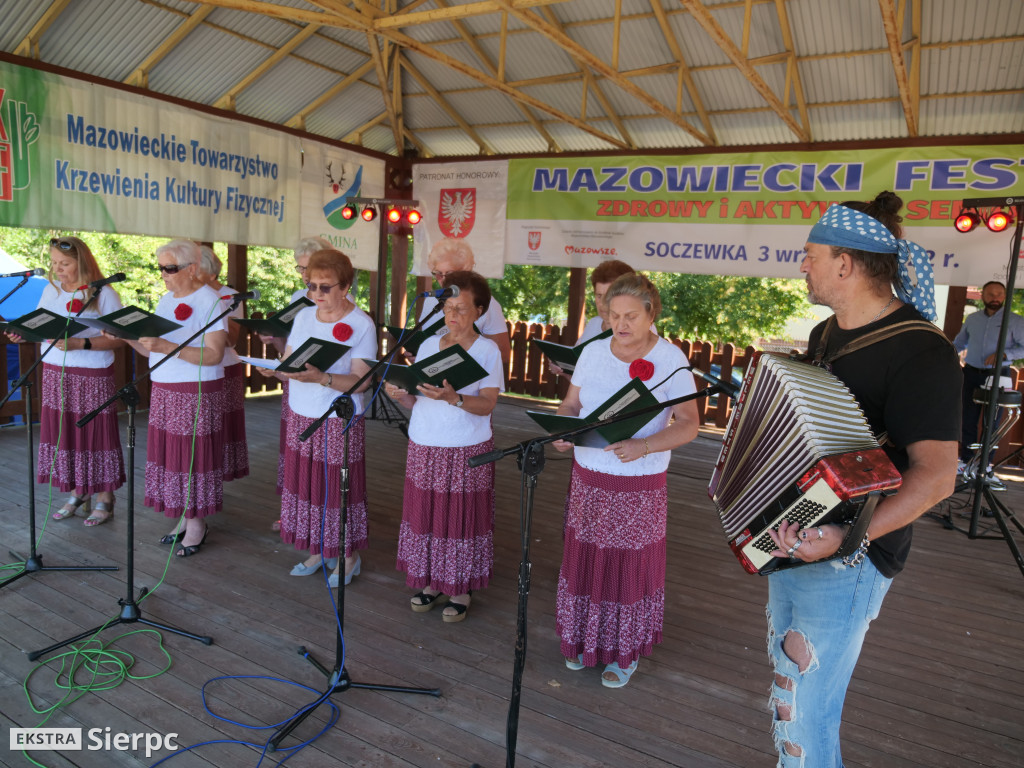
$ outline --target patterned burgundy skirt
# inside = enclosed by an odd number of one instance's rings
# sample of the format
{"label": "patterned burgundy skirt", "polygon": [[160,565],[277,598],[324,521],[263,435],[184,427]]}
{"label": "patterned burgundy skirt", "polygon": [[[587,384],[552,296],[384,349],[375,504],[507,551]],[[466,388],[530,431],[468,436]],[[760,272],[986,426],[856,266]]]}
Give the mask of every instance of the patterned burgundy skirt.
{"label": "patterned burgundy skirt", "polygon": [[282,495],[284,486],[284,471],[288,424],[290,410],[288,404],[288,381],[282,381],[281,412],[279,430],[279,446],[278,469],[276,488],[278,496]]}
{"label": "patterned burgundy skirt", "polygon": [[89,413],[115,393],[113,368],[63,368],[63,380],[60,367],[44,363],[43,368],[40,416],[40,439],[37,468],[37,482],[42,483],[50,482],[62,492],[72,492],[79,487],[85,495],[116,490],[126,481],[116,408],[114,403],[81,429],[75,422]]}
{"label": "patterned burgundy skirt", "polygon": [[561,638],[561,650],[566,659],[582,655],[586,666],[616,662],[624,668],[643,655],[649,655],[662,637],[665,591],[667,499],[666,473],[633,477],[594,472],[574,463],[566,505],[563,558],[557,592],[557,629]]}
{"label": "patterned burgundy skirt", "polygon": [[[300,442],[299,437],[315,420],[297,414],[289,409],[284,464],[284,485],[281,502],[281,540],[300,550],[307,550],[314,555],[323,553],[326,558],[339,557],[340,511],[340,469],[343,464],[344,442],[341,419],[331,418],[308,441]],[[353,422],[349,432],[349,493],[344,552],[347,558],[356,550],[368,548],[368,539],[364,445],[365,441],[365,421],[359,417]],[[326,514],[324,514],[325,490],[326,494]]]}
{"label": "patterned burgundy skirt", "polygon": [[467,447],[431,447],[409,442],[402,519],[398,545],[397,568],[407,573],[407,586],[417,589],[429,587],[449,595],[458,595],[487,586],[493,569],[493,535],[495,515],[494,463],[474,468],[468,466],[468,458],[493,449],[493,439]]}
{"label": "patterned burgundy skirt", "polygon": [[238,363],[225,367],[224,372],[224,457],[223,476],[224,482],[243,478],[249,474],[249,465],[245,421],[245,396],[244,363]]}
{"label": "patterned burgundy skirt", "polygon": [[[147,440],[147,454],[144,503],[169,517],[179,517],[184,512],[186,518],[202,517],[214,514],[223,508],[223,379],[210,381],[196,382],[170,383],[154,383],[151,394]],[[195,446],[193,458],[193,431],[195,435]]]}

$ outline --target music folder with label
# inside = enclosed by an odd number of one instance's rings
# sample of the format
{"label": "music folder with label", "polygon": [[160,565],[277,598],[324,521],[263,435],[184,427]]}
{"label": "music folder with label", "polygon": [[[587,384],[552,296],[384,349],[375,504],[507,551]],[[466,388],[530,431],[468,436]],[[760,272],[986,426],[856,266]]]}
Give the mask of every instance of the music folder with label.
{"label": "music folder with label", "polygon": [[[388,382],[412,394],[416,394],[416,387],[420,384],[427,384],[440,388],[446,379],[453,389],[457,391],[486,377],[488,372],[459,344],[455,344],[409,366],[392,363],[381,368],[380,372]],[[366,359],[365,362],[372,367],[378,361]]]}
{"label": "music folder with label", "polygon": [[74,335],[84,330],[86,326],[79,322],[80,319],[57,314],[47,309],[39,308],[16,319],[2,324],[2,331],[15,334],[30,342],[44,342],[48,340]]}
{"label": "music folder with label", "polygon": [[[596,423],[621,414],[657,405],[659,401],[640,379],[634,378],[586,417],[566,416],[548,412],[527,410],[526,414],[550,435]],[[652,411],[611,424],[569,438],[574,444],[586,447],[603,448],[610,444],[631,438],[643,427],[658,415],[659,410]]]}
{"label": "music folder with label", "polygon": [[589,344],[600,339],[609,338],[613,331],[609,329],[596,336],[575,346],[569,346],[534,338],[530,340],[535,343],[548,358],[565,372],[571,374],[574,370],[583,349]]}
{"label": "music folder with label", "polygon": [[97,318],[79,318],[80,322],[91,327],[107,333],[118,338],[134,340],[144,337],[159,337],[183,327],[179,324],[136,306],[129,306]]}
{"label": "music folder with label", "polygon": [[296,314],[306,307],[316,306],[314,302],[304,296],[283,309],[265,318],[229,318],[234,322],[245,327],[250,330],[262,335],[278,338],[287,338],[291,330]]}
{"label": "music folder with label", "polygon": [[300,345],[287,357],[281,360],[239,356],[239,360],[256,367],[288,373],[295,373],[305,370],[305,366],[309,364],[321,371],[326,371],[350,350],[350,346],[314,337],[306,340]]}
{"label": "music folder with label", "polygon": [[[401,340],[402,348],[411,355],[415,356],[422,343],[428,338],[436,334],[439,329],[444,326],[445,321],[443,315],[434,322],[414,333],[409,333],[409,329],[405,329],[401,327],[386,325],[385,327],[389,334],[397,341]],[[404,332],[406,338],[401,338]]]}

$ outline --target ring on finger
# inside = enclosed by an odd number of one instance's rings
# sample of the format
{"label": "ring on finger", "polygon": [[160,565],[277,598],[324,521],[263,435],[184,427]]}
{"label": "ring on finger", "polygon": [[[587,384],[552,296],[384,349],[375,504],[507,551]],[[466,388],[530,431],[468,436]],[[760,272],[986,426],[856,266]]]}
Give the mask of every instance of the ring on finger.
{"label": "ring on finger", "polygon": [[818,540],[824,539],[823,538],[823,532],[820,526],[816,528],[818,536]]}

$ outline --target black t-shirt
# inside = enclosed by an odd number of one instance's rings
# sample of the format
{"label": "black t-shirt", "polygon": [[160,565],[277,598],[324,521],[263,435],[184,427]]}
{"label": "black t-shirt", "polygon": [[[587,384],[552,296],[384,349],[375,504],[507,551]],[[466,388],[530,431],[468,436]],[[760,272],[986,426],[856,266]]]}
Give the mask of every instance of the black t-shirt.
{"label": "black t-shirt", "polygon": [[[906,446],[921,440],[957,441],[960,435],[962,374],[957,356],[952,345],[938,334],[924,330],[909,330],[845,355],[834,361],[830,369],[850,390],[859,403],[876,438],[886,432],[889,438],[884,449],[898,470],[903,473],[909,464]],[[911,546],[912,531],[909,525],[874,540],[868,550],[869,558],[886,577],[893,577],[903,569]],[[826,356],[863,335],[899,322],[924,319],[912,305],[905,305],[887,317],[856,329],[844,330],[834,324],[827,341]],[[808,350],[813,358],[825,325],[821,323],[811,331]]]}

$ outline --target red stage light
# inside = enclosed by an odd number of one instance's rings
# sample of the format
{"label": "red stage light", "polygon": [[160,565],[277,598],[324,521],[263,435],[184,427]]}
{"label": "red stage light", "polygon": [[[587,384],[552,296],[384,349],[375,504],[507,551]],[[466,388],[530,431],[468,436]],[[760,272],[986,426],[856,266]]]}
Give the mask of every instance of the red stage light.
{"label": "red stage light", "polygon": [[1002,232],[1007,228],[1010,222],[1010,215],[1006,212],[998,210],[990,214],[986,221],[986,225],[991,232]]}
{"label": "red stage light", "polygon": [[387,212],[387,218],[389,222],[395,224],[401,221],[402,217],[402,213],[400,209],[394,207],[390,207]]}
{"label": "red stage light", "polygon": [[369,222],[374,220],[377,215],[377,211],[375,207],[371,206],[366,206],[363,210],[361,214],[362,220]]}
{"label": "red stage light", "polygon": [[341,215],[343,219],[348,220],[352,220],[357,214],[356,208],[350,205],[345,205],[341,210]]}
{"label": "red stage light", "polygon": [[956,218],[954,223],[955,227],[959,232],[964,233],[970,232],[982,222],[977,213],[973,211],[963,211]]}
{"label": "red stage light", "polygon": [[421,215],[418,210],[414,209],[408,210],[407,218],[408,222],[412,225],[418,224],[421,220]]}

